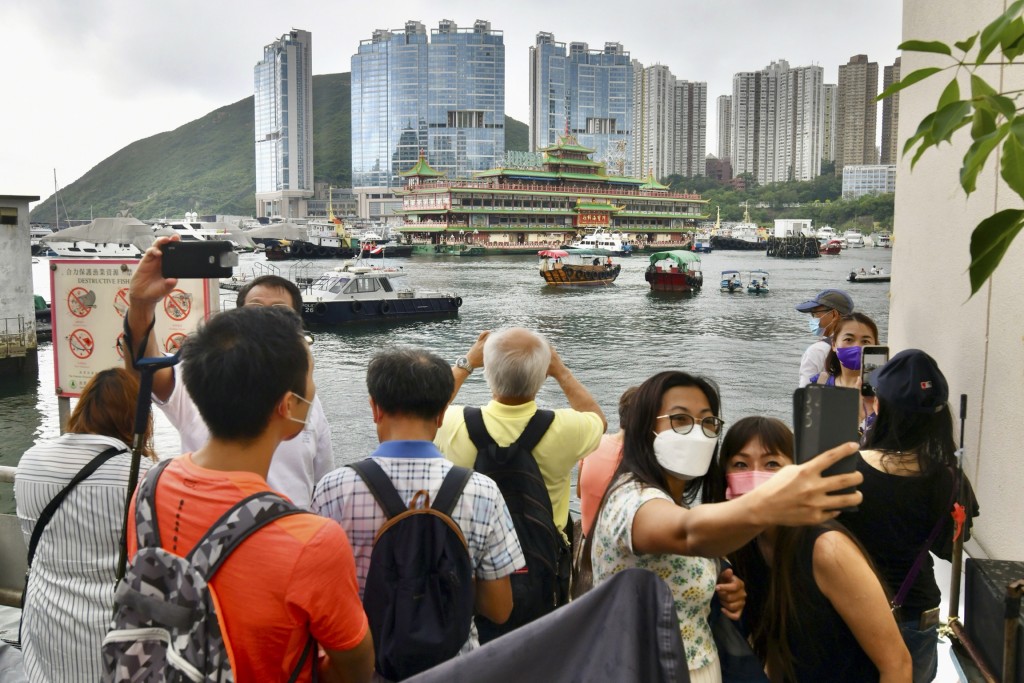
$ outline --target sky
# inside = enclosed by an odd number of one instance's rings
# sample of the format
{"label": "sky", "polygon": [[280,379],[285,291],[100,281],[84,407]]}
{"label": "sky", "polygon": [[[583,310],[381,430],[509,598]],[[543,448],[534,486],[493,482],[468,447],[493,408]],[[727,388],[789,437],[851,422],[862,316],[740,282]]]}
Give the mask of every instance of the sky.
{"label": "sky", "polygon": [[894,62],[901,39],[901,0],[646,0],[524,0],[496,2],[485,0],[334,2],[243,0],[82,0],[3,0],[0,4],[0,30],[4,32],[6,97],[0,112],[4,141],[0,145],[0,193],[50,197],[56,183],[65,188],[106,158],[132,142],[178,127],[253,94],[253,67],[262,57],[263,47],[294,28],[312,31],[314,74],[347,72],[360,40],[369,39],[374,29],[395,29],[414,19],[433,29],[445,18],[467,27],[482,18],[504,33],[506,68],[506,115],[528,122],[528,50],[539,31],[552,32],[558,42],[587,42],[591,49],[602,49],[605,42],[618,42],[644,65],[666,64],[677,78],[708,83],[707,153],[717,152],[716,99],[731,92],[733,73],[759,70],[781,58],[793,66],[822,65],[826,83],[837,83],[838,67],[855,54],[865,54],[881,68]]}

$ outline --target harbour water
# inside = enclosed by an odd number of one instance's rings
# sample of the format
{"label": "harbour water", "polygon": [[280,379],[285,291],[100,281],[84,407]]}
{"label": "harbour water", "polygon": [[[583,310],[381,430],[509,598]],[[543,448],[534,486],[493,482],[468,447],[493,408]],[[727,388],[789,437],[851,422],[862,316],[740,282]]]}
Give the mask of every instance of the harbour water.
{"label": "harbour water", "polygon": [[[796,385],[800,355],[813,339],[807,329],[807,316],[796,313],[794,306],[826,288],[848,289],[858,308],[877,322],[883,344],[888,326],[888,284],[848,284],[849,271],[876,265],[890,272],[891,250],[867,248],[842,251],[842,255],[809,260],[783,260],[765,257],[763,252],[720,251],[702,256],[705,288],[695,295],[652,293],[642,274],[649,261],[643,254],[621,259],[622,271],[614,286],[599,288],[555,288],[544,285],[532,256],[457,257],[390,259],[384,265],[403,268],[408,285],[456,293],[465,301],[457,319],[392,326],[375,325],[314,332],[315,381],[332,429],[335,457],[339,465],[365,457],[378,443],[367,400],[365,366],[375,352],[398,344],[429,348],[450,361],[465,353],[482,330],[521,325],[545,333],[578,379],[594,394],[615,429],[617,400],[622,391],[660,370],[675,368],[709,376],[719,384],[723,398],[723,417],[728,423],[751,414],[769,415],[791,422],[791,394]],[[52,345],[45,342],[38,350],[38,376],[0,382],[0,464],[12,466],[35,440],[58,435],[57,402],[54,392]],[[769,270],[769,294],[721,293],[718,288],[721,270]],[[490,398],[481,372],[476,372],[464,384],[456,403],[483,404]],[[162,457],[178,454],[177,435],[157,412],[156,446]],[[35,291],[49,300],[49,274],[46,258],[33,266]],[[549,379],[537,400],[547,408],[567,405],[557,385]],[[0,487],[0,512],[14,510],[9,485]],[[242,255],[239,270],[248,273],[262,256]],[[233,305],[235,293],[222,291],[222,304]],[[341,264],[327,261],[315,264],[317,270]],[[282,263],[281,274],[288,276],[288,263]]]}

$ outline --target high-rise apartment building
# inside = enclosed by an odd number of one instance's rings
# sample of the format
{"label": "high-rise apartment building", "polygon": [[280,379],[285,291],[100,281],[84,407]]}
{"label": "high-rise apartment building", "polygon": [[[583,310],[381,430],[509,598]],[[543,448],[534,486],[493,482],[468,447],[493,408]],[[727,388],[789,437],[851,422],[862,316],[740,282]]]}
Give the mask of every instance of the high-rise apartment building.
{"label": "high-rise apartment building", "polygon": [[[899,92],[882,100],[882,114],[880,164],[897,164],[899,151],[897,138],[898,134],[899,102]],[[884,67],[883,72],[883,91],[900,81],[901,58],[897,57],[893,65]]]}
{"label": "high-rise apartment building", "polygon": [[573,42],[567,45],[555,41],[553,33],[537,33],[535,44],[530,50],[530,151],[537,151],[555,144],[568,128],[582,146],[594,149],[593,160],[606,163],[609,174],[631,175],[630,150],[633,113],[633,71],[630,56],[619,43],[607,42],[602,50],[591,50],[586,42]]}
{"label": "high-rise apartment building", "polygon": [[733,172],[737,175],[749,173],[761,184],[794,180],[809,180],[819,175],[824,138],[823,68],[818,66],[791,67],[784,59],[756,72],[735,73],[733,80],[731,152]]}
{"label": "high-rise apartment building", "polygon": [[665,65],[646,67],[634,61],[634,122],[633,167],[635,175],[642,176],[652,173],[658,179],[674,174],[689,177],[705,174],[707,107],[707,83],[678,80]]}
{"label": "high-rise apartment building", "polygon": [[847,65],[839,65],[839,76],[837,101],[836,152],[836,173],[840,174],[844,165],[872,165],[877,163],[876,134],[877,104],[875,100],[878,94],[878,66],[876,62],[869,62],[867,55],[854,55]]}
{"label": "high-rise apartment building", "polygon": [[824,117],[823,139],[822,162],[835,162],[836,136],[837,84],[823,84]]}
{"label": "high-rise apartment building", "polygon": [[313,166],[312,41],[310,31],[294,30],[264,48],[263,58],[254,68],[255,163],[257,216],[299,217],[305,215],[304,200],[314,195]]}
{"label": "high-rise apartment building", "polygon": [[717,133],[718,137],[717,146],[717,158],[724,161],[731,158],[732,114],[732,96],[728,95],[722,95],[717,98]]}
{"label": "high-rise apartment building", "polygon": [[504,89],[505,57],[502,31],[492,30],[490,22],[477,20],[471,28],[460,28],[451,20],[443,20],[428,35],[422,22],[408,21],[403,29],[375,31],[370,39],[363,40],[351,60],[352,183],[354,187],[401,187],[400,173],[409,169],[423,152],[432,167],[452,178],[471,176],[473,172],[493,168],[504,149]]}

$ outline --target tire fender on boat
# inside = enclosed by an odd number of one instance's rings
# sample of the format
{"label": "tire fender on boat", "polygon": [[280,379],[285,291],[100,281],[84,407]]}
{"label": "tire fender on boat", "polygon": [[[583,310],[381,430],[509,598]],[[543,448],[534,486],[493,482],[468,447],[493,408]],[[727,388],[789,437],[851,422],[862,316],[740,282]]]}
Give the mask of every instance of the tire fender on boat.
{"label": "tire fender on boat", "polygon": [[359,314],[363,309],[362,303],[359,301],[352,301],[351,308],[352,312]]}
{"label": "tire fender on boat", "polygon": [[327,311],[327,307],[325,303],[321,302],[314,305],[314,314],[321,316],[325,315]]}
{"label": "tire fender on boat", "polygon": [[380,307],[380,311],[382,314],[386,314],[390,312],[391,308],[388,302],[386,300],[381,302]]}
{"label": "tire fender on boat", "polygon": [[306,255],[312,255],[315,250],[314,246],[310,243],[304,242],[301,248],[302,253]]}
{"label": "tire fender on boat", "polygon": [[463,301],[461,297],[456,297],[454,300],[456,307],[461,307],[463,303]]}

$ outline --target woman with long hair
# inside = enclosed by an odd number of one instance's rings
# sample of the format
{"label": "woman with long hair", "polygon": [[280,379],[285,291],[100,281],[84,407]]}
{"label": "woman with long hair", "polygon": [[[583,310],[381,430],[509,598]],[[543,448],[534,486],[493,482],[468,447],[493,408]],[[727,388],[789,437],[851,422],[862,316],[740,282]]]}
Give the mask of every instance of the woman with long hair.
{"label": "woman with long hair", "polygon": [[[729,556],[735,571],[747,584],[747,606],[743,616],[751,635],[751,642],[771,681],[818,682],[910,681],[911,661],[889,607],[888,597],[863,549],[841,524],[831,521],[808,527],[768,527],[753,541]],[[723,440],[719,459],[713,467],[709,496],[710,501],[732,500],[749,494],[793,462],[794,438],[788,427],[776,418],[750,417],[736,421]]]}
{"label": "woman with long hair", "polygon": [[798,525],[816,523],[836,517],[835,508],[858,504],[860,493],[827,495],[845,486],[856,486],[860,477],[855,474],[823,478],[820,472],[855,450],[855,443],[837,447],[806,464],[792,468],[747,497],[719,504],[691,506],[698,499],[724,423],[717,388],[707,379],[676,371],[665,371],[651,377],[638,387],[625,417],[622,459],[604,496],[588,541],[595,586],[626,567],[647,568],[665,579],[673,593],[692,682],[721,681],[720,663],[708,622],[711,598],[717,591],[725,615],[738,620],[744,600],[743,587],[728,569],[719,575],[716,560],[706,559],[723,555],[744,545],[770,524]]}
{"label": "woman with long hair", "polygon": [[935,580],[931,552],[950,561],[954,532],[952,511],[954,498],[966,503],[964,522],[979,514],[967,479],[958,479],[952,414],[948,404],[948,383],[933,358],[919,349],[901,351],[868,377],[875,394],[873,401],[877,418],[865,435],[865,448],[859,453],[857,469],[864,475],[864,501],[857,512],[843,515],[840,519],[865,546],[894,598],[898,599],[897,620],[913,659],[915,683],[934,680],[937,670],[937,629],[940,592]]}
{"label": "woman with long hair", "polygon": [[811,377],[811,383],[852,388],[860,388],[860,373],[863,347],[878,344],[878,327],[871,318],[859,312],[855,312],[841,317],[834,328],[831,340],[832,347],[826,357],[824,372]]}
{"label": "woman with long hair", "polygon": [[[88,463],[105,452],[112,456],[70,491],[43,531],[32,564],[22,617],[23,660],[29,682],[93,682],[102,678],[101,642],[108,629],[113,607],[116,566],[118,559],[131,456],[130,451],[139,381],[121,367],[98,372],[86,385],[69,418],[66,432],[54,440],[33,445],[20,459],[15,478],[16,509],[27,546],[42,511]],[[144,459],[139,470],[143,475],[155,459],[151,443],[152,422],[144,437]]]}

